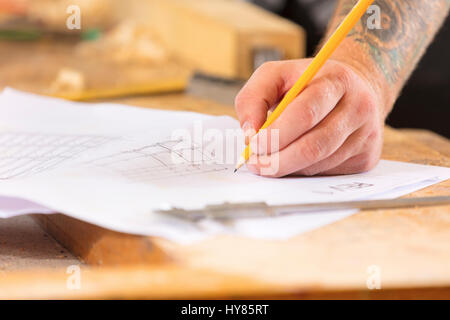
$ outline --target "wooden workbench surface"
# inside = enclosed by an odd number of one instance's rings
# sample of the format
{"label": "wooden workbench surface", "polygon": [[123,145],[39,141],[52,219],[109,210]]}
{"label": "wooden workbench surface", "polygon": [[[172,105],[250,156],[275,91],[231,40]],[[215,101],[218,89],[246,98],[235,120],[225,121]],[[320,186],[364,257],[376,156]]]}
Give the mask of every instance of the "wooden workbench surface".
{"label": "wooden workbench surface", "polygon": [[[266,241],[229,237],[220,237],[190,246],[181,246],[159,239],[123,235],[105,230],[61,216],[36,218],[56,237],[85,261],[97,266],[82,266],[82,290],[67,290],[66,285],[67,277],[66,266],[76,263],[71,256],[52,269],[47,265],[37,265],[38,269],[22,271],[24,268],[10,266],[0,273],[0,298],[206,298],[259,297],[332,298],[450,297],[450,206],[363,212],[323,228],[300,235],[287,241]],[[403,132],[386,128],[383,158],[417,163],[450,166],[450,141],[429,133],[417,135],[416,131]],[[117,102],[148,107],[206,112],[212,114],[233,114],[233,108],[183,95],[170,95],[122,99]],[[450,180],[417,192],[408,196],[434,196],[450,194]],[[367,291],[368,269],[375,265],[381,273],[382,290]],[[9,250],[9,260],[12,264],[23,252]],[[0,260],[10,240],[2,238]],[[70,226],[77,232],[70,233]],[[421,143],[417,137],[424,137]]]}

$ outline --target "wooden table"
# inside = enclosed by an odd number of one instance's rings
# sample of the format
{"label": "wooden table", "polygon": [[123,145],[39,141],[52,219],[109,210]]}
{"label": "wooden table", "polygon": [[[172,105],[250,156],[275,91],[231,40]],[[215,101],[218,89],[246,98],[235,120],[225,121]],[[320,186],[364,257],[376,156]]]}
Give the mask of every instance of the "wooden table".
{"label": "wooden table", "polygon": [[[26,217],[0,222],[0,298],[303,298],[450,298],[450,206],[362,212],[328,226],[298,236],[286,241],[266,241],[223,236],[190,246],[180,246],[161,239],[126,235],[109,231],[61,215],[33,217],[43,228],[81,260],[76,260],[71,254],[54,243]],[[386,128],[383,158],[432,165],[450,166],[450,141],[428,132],[402,131]],[[211,114],[233,114],[233,108],[179,94],[173,95],[122,99],[117,102],[146,107],[205,112]],[[450,180],[414,193],[408,197],[450,195]],[[69,290],[66,285],[68,279],[67,266],[81,264],[81,290]],[[376,267],[381,276],[381,290],[367,290],[368,267]],[[16,234],[24,231],[28,232],[26,236]],[[1,230],[9,230],[8,236]]]}

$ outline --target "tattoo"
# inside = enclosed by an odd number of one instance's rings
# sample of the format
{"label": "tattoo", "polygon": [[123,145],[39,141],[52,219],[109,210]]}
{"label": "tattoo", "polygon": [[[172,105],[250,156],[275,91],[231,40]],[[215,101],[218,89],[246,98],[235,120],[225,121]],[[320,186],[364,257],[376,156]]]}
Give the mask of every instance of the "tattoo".
{"label": "tattoo", "polygon": [[[367,22],[371,15],[367,12],[349,36],[362,45],[363,50],[367,52],[384,76],[390,85],[395,84],[401,81],[405,82],[412,72],[449,11],[450,5],[450,0],[377,0],[373,3],[381,9],[381,29],[370,28]],[[356,3],[356,0],[341,0],[336,11],[336,22],[346,16]]]}

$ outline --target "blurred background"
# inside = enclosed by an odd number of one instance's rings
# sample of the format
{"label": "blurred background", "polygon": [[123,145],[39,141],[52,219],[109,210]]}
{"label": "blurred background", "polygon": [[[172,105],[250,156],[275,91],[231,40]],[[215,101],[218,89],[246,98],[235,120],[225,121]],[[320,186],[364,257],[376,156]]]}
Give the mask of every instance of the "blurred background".
{"label": "blurred background", "polygon": [[[313,53],[323,35],[337,0],[82,0],[0,0],[0,88],[8,86],[27,91],[75,100],[113,99],[126,96],[151,95],[191,94],[231,105],[235,94],[258,65],[270,60],[303,58]],[[445,25],[408,83],[388,120],[388,124],[394,127],[427,128],[450,138],[450,19]],[[80,9],[78,17],[73,5]]]}

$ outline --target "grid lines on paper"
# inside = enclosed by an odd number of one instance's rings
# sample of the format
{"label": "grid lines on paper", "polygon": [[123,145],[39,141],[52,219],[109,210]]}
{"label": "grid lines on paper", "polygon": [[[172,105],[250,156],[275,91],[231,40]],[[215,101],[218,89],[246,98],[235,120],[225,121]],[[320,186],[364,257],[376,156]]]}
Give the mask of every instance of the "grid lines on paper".
{"label": "grid lines on paper", "polygon": [[8,180],[25,177],[56,168],[65,162],[73,159],[88,149],[95,148],[109,141],[113,138],[90,135],[70,135],[48,134],[13,132],[0,133],[0,180]]}

